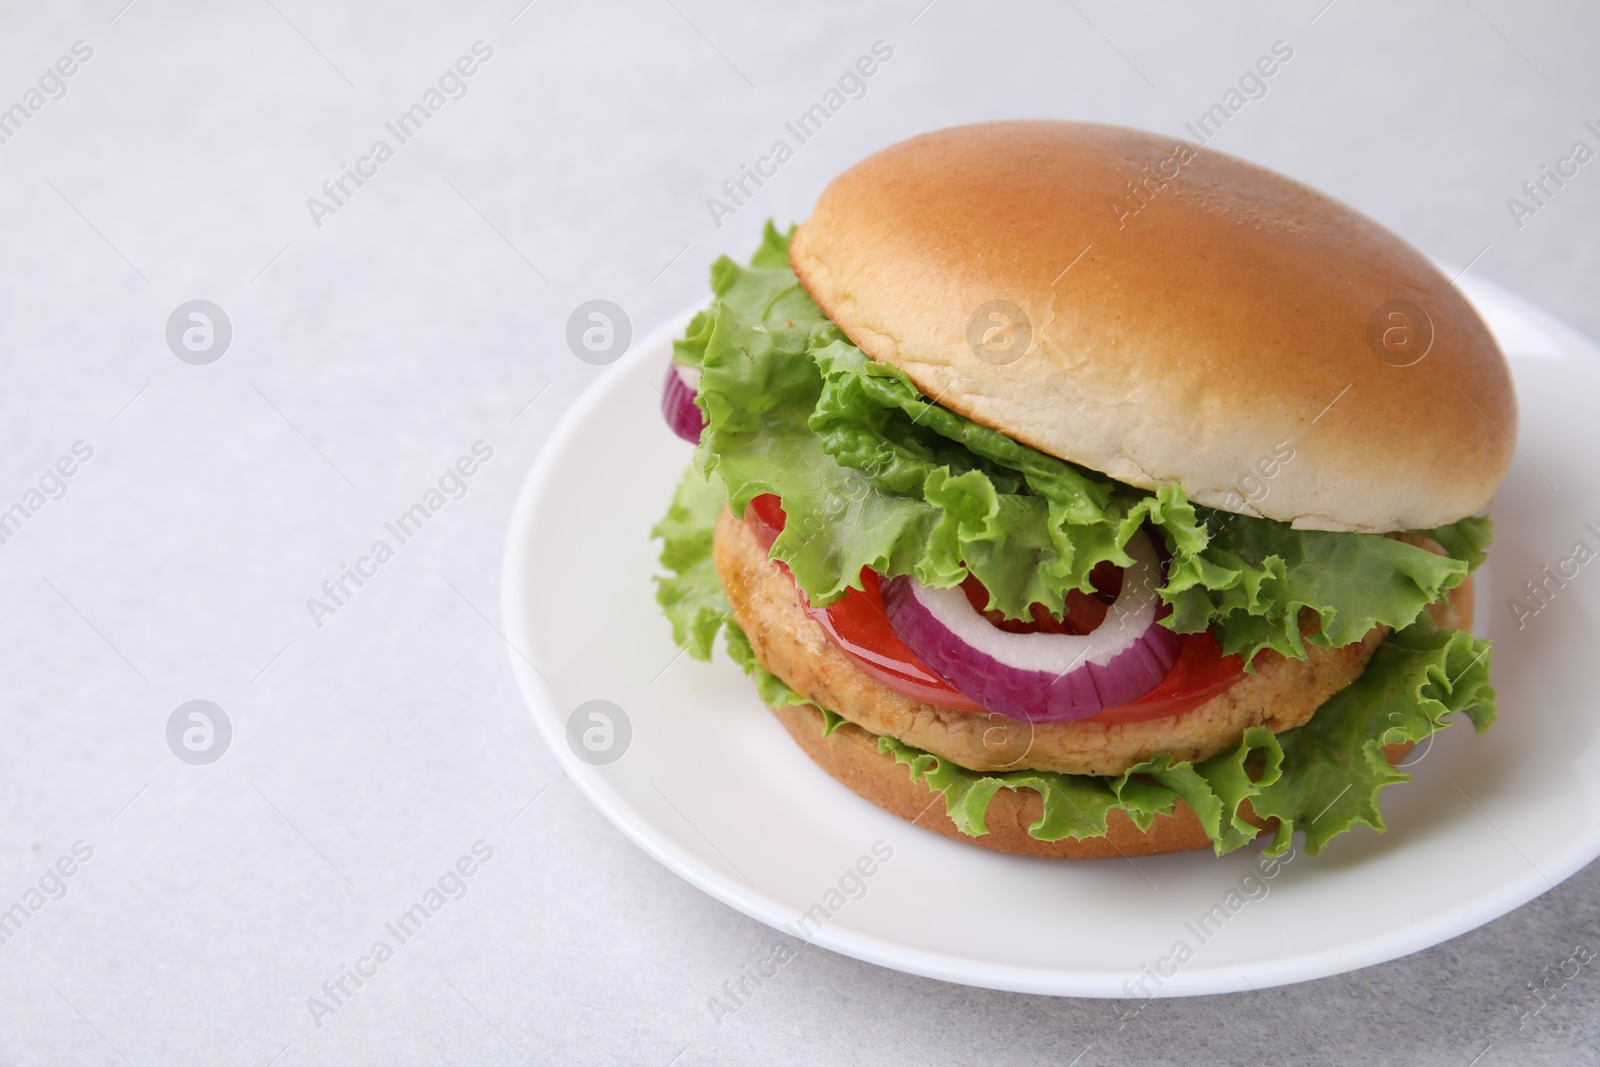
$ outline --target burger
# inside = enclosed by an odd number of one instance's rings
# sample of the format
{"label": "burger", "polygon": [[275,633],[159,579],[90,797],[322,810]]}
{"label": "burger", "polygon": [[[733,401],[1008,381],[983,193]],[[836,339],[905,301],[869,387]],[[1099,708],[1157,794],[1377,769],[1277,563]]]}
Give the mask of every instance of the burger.
{"label": "burger", "polygon": [[1353,209],[1292,180],[1221,152],[1102,124],[1039,121],[980,124],[926,134],[877,152],[830,183],[807,221],[783,234],[771,224],[747,265],[721,258],[710,271],[714,299],[676,343],[662,398],[668,422],[698,447],[656,536],[664,543],[657,597],[681,646],[706,660],[718,634],[797,745],[846,788],[918,825],[976,845],[1045,858],[1133,856],[1210,847],[1220,855],[1267,834],[1273,854],[1300,840],[1309,853],[1359,824],[1381,832],[1380,791],[1411,776],[1396,765],[1460,713],[1481,733],[1495,717],[1488,642],[1471,635],[1471,577],[1492,538],[1485,510],[1513,455],[1517,410],[1505,357],[1466,299],[1422,254]]}

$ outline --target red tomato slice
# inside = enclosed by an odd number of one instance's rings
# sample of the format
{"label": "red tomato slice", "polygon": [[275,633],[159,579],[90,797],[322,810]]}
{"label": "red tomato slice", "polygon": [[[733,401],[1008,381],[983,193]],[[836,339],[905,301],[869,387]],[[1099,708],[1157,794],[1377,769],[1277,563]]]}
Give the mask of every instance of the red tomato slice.
{"label": "red tomato slice", "polygon": [[944,681],[905,644],[891,626],[882,602],[880,589],[881,577],[875,572],[864,567],[860,575],[864,588],[850,590],[839,600],[821,609],[805,604],[807,614],[819,623],[832,641],[861,669],[897,692],[916,700],[959,710],[982,712],[983,707]]}
{"label": "red tomato slice", "polygon": [[[986,710],[939,677],[895,634],[882,605],[879,574],[863,567],[861,590],[851,589],[841,599],[823,609],[804,606],[838,648],[862,670],[895,691],[915,700],[955,709],[981,712]],[[1232,687],[1244,674],[1241,656],[1223,656],[1215,638],[1207,632],[1186,635],[1177,662],[1162,683],[1139,700],[1079,721],[1109,723],[1144,721],[1188,712]],[[1069,595],[1067,618],[1059,623],[1038,606],[1033,623],[1005,621],[1003,626],[1016,632],[1089,632],[1103,620],[1108,599],[1114,600],[1120,586],[1121,570],[1114,567],[1094,575],[1097,593]],[[786,525],[779,497],[766,493],[750,501],[743,520],[767,551]],[[988,594],[971,578],[963,587],[975,609],[982,610]]]}
{"label": "red tomato slice", "polygon": [[[858,668],[900,694],[919,701],[960,710],[981,711],[985,709],[938,676],[909,649],[890,625],[881,599],[879,574],[864,567],[860,576],[864,589],[849,589],[841,599],[823,608],[812,607],[801,592],[802,603],[808,615],[821,626],[830,639]],[[743,520],[768,552],[787,521],[778,497],[767,493],[750,501]]]}
{"label": "red tomato slice", "polygon": [[1155,689],[1132,703],[1105,710],[1083,721],[1102,723],[1138,722],[1180,714],[1196,708],[1231,688],[1243,675],[1242,657],[1238,655],[1223,656],[1219,644],[1211,634],[1205,631],[1185,635],[1177,660],[1167,676]]}
{"label": "red tomato slice", "polygon": [[747,526],[766,550],[770,552],[771,546],[785,526],[786,516],[781,506],[780,498],[773,494],[763,494],[754,498],[748,503],[743,518]]}

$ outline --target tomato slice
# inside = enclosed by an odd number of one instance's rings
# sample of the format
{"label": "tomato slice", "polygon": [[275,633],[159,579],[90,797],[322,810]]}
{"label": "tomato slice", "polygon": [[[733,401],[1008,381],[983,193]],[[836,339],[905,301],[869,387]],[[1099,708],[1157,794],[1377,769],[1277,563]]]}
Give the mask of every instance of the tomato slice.
{"label": "tomato slice", "polygon": [[[865,567],[860,576],[864,588],[850,590],[835,603],[819,609],[805,603],[806,613],[820,624],[834,644],[862,670],[905,697],[953,709],[983,712],[984,708],[943,680],[900,639],[890,624],[881,599],[881,576]],[[1176,663],[1161,684],[1138,700],[1079,721],[1106,723],[1137,722],[1180,714],[1200,706],[1234,685],[1243,675],[1242,659],[1239,655],[1223,656],[1215,638],[1208,632],[1186,635]],[[1099,624],[1120,589],[1121,569],[1103,563],[1093,574],[1095,594],[1069,594],[1067,617],[1058,623],[1040,606],[1035,606],[1033,622],[1001,620],[996,624],[1014,632],[1088,633]],[[768,493],[751,499],[743,520],[768,552],[787,521],[777,496]],[[971,577],[962,587],[976,610],[982,611],[988,593]]]}
{"label": "tomato slice", "polygon": [[773,543],[784,528],[786,521],[786,516],[781,506],[780,498],[773,494],[762,494],[752,499],[747,505],[743,520],[765,550],[770,551]]}
{"label": "tomato slice", "polygon": [[[919,701],[960,710],[983,711],[981,706],[943,680],[904,643],[889,623],[880,593],[881,576],[865,567],[860,575],[864,589],[850,589],[838,600],[823,608],[812,607],[801,592],[805,612],[821,626],[830,639],[858,668],[900,694]],[[766,493],[753,499],[747,507],[744,521],[767,551],[784,527],[786,518],[778,497]]]}
{"label": "tomato slice", "polygon": [[1243,675],[1242,657],[1238,655],[1223,656],[1218,641],[1208,632],[1185,634],[1177,660],[1167,676],[1156,688],[1134,702],[1105,710],[1083,721],[1103,723],[1137,722],[1166,717],[1191,711],[1231,688]]}
{"label": "tomato slice", "polygon": [[880,593],[881,576],[864,567],[860,575],[864,589],[851,589],[837,601],[823,608],[804,605],[808,615],[820,624],[831,640],[862,670],[896,691],[915,700],[960,710],[982,712],[984,708],[942,679],[910,649],[893,629],[887,617]]}

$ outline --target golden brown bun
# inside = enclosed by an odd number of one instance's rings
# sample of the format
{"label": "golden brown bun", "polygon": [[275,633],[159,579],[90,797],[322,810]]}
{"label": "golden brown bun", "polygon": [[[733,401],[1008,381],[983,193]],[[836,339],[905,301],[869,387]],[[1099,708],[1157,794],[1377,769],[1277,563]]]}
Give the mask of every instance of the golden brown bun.
{"label": "golden brown bun", "polygon": [[[944,797],[910,778],[909,769],[889,754],[878,751],[876,736],[850,723],[843,724],[831,736],[824,738],[821,712],[808,705],[771,709],[795,741],[823,769],[848,788],[887,811],[946,836],[994,850],[1046,858],[1079,859],[1143,856],[1208,848],[1212,845],[1193,809],[1180,799],[1171,816],[1156,816],[1148,829],[1141,832],[1120,809],[1110,812],[1105,837],[1047,842],[1031,837],[1027,828],[1039,819],[1043,810],[1041,795],[1030,789],[996,791],[984,816],[988,834],[974,837],[961,832],[945,812]],[[1386,746],[1385,754],[1391,764],[1400,762],[1413,746],[1409,743]],[[1267,831],[1276,827],[1276,820],[1258,820],[1246,805],[1242,814],[1247,821]]]}
{"label": "golden brown bun", "polygon": [[[1508,469],[1518,420],[1508,368],[1489,331],[1450,281],[1400,238],[1346,206],[1285,177],[1212,150],[1122,128],[1041,121],[981,124],[925,134],[875,154],[835,179],[790,244],[790,263],[819,306],[866,354],[899,367],[936,402],[1047,452],[1145,489],[1176,481],[1195,502],[1315,529],[1381,531],[1435,527],[1481,510]],[[1005,321],[974,314],[996,299],[1018,306],[1031,327],[1031,345],[1009,357],[968,341]],[[1419,345],[1427,324],[1412,310],[1413,348],[1404,348],[1404,323],[1379,312],[1397,299],[1425,312],[1433,337],[1424,355]]]}
{"label": "golden brown bun", "polygon": [[[939,707],[903,696],[857,668],[804,610],[793,580],[769,559],[748,527],[725,510],[715,530],[714,561],[735,619],[749,639],[759,662],[802,696],[845,717],[871,734],[889,736],[975,771],[1034,769],[1074,774],[1116,775],[1160,752],[1182,760],[1197,761],[1238,746],[1247,727],[1262,725],[1276,733],[1304,724],[1320,704],[1359,675],[1388,630],[1376,627],[1359,643],[1337,649],[1312,648],[1309,658],[1294,661],[1273,653],[1263,656],[1257,670],[1205,705],[1179,715],[1142,722],[1108,724],[1089,722],[1031,724],[997,715]],[[1457,628],[1470,618],[1470,592],[1462,586],[1441,609],[1440,623]]]}

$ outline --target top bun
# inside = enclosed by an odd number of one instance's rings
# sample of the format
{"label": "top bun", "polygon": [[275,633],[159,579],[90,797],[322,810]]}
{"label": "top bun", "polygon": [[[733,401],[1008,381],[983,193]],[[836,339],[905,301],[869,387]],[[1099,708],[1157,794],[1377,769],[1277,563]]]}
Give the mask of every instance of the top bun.
{"label": "top bun", "polygon": [[803,285],[827,315],[869,356],[899,367],[934,401],[1050,454],[1146,489],[1176,481],[1196,503],[1313,529],[1381,532],[1439,526],[1482,510],[1510,465],[1517,416],[1508,367],[1493,338],[1463,296],[1425,257],[1375,222],[1300,183],[1210,149],[1123,128],[1035,120],[974,125],[926,134],[888,148],[854,166],[830,184],[790,244],[790,260]]}

